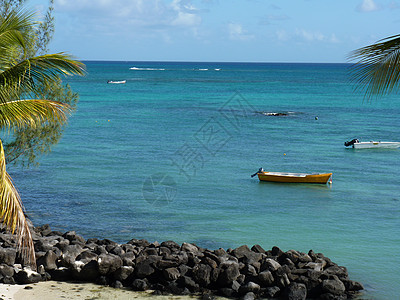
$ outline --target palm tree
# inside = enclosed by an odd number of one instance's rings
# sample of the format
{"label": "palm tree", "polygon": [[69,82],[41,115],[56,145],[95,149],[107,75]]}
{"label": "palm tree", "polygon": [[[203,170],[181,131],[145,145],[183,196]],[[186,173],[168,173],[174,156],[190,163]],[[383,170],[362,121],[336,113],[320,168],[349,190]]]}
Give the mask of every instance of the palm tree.
{"label": "palm tree", "polygon": [[[70,111],[69,106],[63,103],[31,96],[39,95],[40,87],[58,79],[60,75],[84,75],[84,65],[74,60],[68,55],[63,53],[49,54],[33,57],[27,57],[27,50],[32,38],[26,34],[35,24],[33,14],[22,10],[14,10],[0,17],[0,129],[4,132],[29,126],[33,127],[44,122],[65,122]],[[17,236],[17,245],[24,262],[36,269],[34,248],[31,234],[24,213],[24,209],[19,195],[6,169],[5,157],[2,142],[0,138],[0,220],[11,232]]]}
{"label": "palm tree", "polygon": [[351,60],[357,60],[357,63],[353,65],[352,70],[353,71],[352,78],[358,85],[358,89],[365,89],[365,97],[370,98],[373,96],[382,96],[390,93],[394,91],[399,87],[400,73],[400,35],[395,35],[381,40],[376,43],[356,50],[350,53],[349,58]]}

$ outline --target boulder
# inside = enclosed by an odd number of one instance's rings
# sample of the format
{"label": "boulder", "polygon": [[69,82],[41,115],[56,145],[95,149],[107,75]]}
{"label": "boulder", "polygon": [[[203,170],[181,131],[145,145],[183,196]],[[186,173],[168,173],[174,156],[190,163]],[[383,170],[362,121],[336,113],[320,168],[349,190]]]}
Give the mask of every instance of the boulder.
{"label": "boulder", "polygon": [[286,289],[285,293],[286,291],[287,299],[290,300],[305,300],[307,297],[307,289],[305,285],[306,284],[298,283],[291,283]]}
{"label": "boulder", "polygon": [[0,276],[3,277],[13,277],[14,275],[14,268],[10,266],[5,264],[1,264],[0,267]]}
{"label": "boulder", "polygon": [[244,295],[250,292],[257,294],[260,290],[261,286],[255,283],[250,281],[240,287],[239,292],[240,294]]}
{"label": "boulder", "polygon": [[136,291],[144,291],[148,289],[149,289],[149,285],[147,281],[148,280],[140,279],[135,279],[132,284],[132,289]]}
{"label": "boulder", "polygon": [[86,243],[85,239],[81,236],[75,233],[77,232],[73,231],[67,231],[63,236],[64,238],[69,240],[71,244],[84,244]]}
{"label": "boulder", "polygon": [[275,281],[274,277],[270,271],[263,271],[258,274],[258,279],[259,283],[263,286],[273,286]]}
{"label": "boulder", "polygon": [[181,276],[183,277],[178,278],[177,283],[178,281],[179,286],[188,288],[189,290],[193,292],[197,292],[199,290],[199,286],[191,277],[185,276]]}
{"label": "boulder", "polygon": [[164,278],[168,281],[172,281],[176,280],[180,277],[180,273],[178,269],[176,268],[168,268],[164,270],[163,269],[163,274]]}
{"label": "boulder", "polygon": [[265,254],[266,252],[261,246],[257,244],[258,245],[254,245],[251,249],[253,252]]}
{"label": "boulder", "polygon": [[16,249],[12,248],[0,248],[0,264],[2,264],[2,263],[10,266],[14,264],[16,259],[16,253],[17,255]]}
{"label": "boulder", "polygon": [[49,274],[50,274],[52,280],[59,281],[68,281],[72,279],[72,273],[70,269],[66,267],[60,267],[54,270],[49,270]]}
{"label": "boulder", "polygon": [[232,284],[232,282],[238,278],[240,274],[239,268],[239,264],[233,261],[231,261],[227,262],[221,263],[219,267],[220,269],[218,280],[219,284],[222,286],[228,286]]}
{"label": "boulder", "polygon": [[323,292],[330,293],[335,295],[342,294],[345,292],[345,286],[342,281],[341,281],[338,279],[327,279],[322,281],[322,288]]}
{"label": "boulder", "polygon": [[208,265],[203,264],[199,264],[195,266],[194,266],[192,270],[193,275],[193,279],[201,286],[206,287],[210,284],[211,280],[211,267]]}
{"label": "boulder", "polygon": [[57,268],[57,266],[56,262],[58,258],[54,251],[50,250],[49,250],[45,253],[46,254],[38,259],[37,260],[37,266],[43,265],[46,271],[53,270]]}
{"label": "boulder", "polygon": [[266,258],[262,263],[261,268],[261,270],[268,270],[272,272],[274,272],[280,268],[282,266],[275,260],[270,258]]}
{"label": "boulder", "polygon": [[113,274],[114,279],[122,282],[126,281],[129,277],[134,272],[134,268],[131,266],[121,266],[120,268],[116,270]]}
{"label": "boulder", "polygon": [[98,269],[100,274],[103,275],[109,274],[114,272],[119,268],[122,266],[122,259],[119,257],[115,255],[111,254],[102,254],[100,255],[99,255],[97,260],[98,264]]}
{"label": "boulder", "polygon": [[141,261],[135,265],[135,273],[138,278],[145,278],[153,274],[155,271],[154,267],[152,265],[151,261],[147,260],[143,260],[145,261]]}
{"label": "boulder", "polygon": [[245,294],[242,299],[245,300],[252,300],[256,299],[256,296],[254,292],[249,292]]}
{"label": "boulder", "polygon": [[76,280],[83,281],[94,282],[100,275],[98,263],[96,260],[92,260],[86,263],[85,263],[81,261],[76,261],[74,265],[76,267],[72,269],[72,275]]}
{"label": "boulder", "polygon": [[22,284],[27,284],[36,283],[42,280],[42,276],[38,273],[34,271],[27,267],[24,268],[16,273],[14,277],[17,283]]}

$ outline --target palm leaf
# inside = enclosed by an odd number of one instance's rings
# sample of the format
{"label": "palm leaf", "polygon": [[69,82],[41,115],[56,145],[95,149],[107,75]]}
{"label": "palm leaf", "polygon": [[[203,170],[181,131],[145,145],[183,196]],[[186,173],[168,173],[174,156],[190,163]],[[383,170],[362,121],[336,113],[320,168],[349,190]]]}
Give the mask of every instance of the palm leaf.
{"label": "palm leaf", "polygon": [[27,38],[23,35],[26,29],[34,25],[33,18],[33,13],[27,11],[19,10],[12,10],[5,16],[0,18],[0,53],[5,52],[12,47],[19,46],[22,50],[26,48]]}
{"label": "palm leaf", "polygon": [[351,68],[352,75],[351,80],[357,84],[356,90],[365,89],[365,96],[369,98],[374,95],[377,96],[388,94],[398,89],[398,85],[400,78],[400,35],[396,35],[379,41],[375,44],[358,49],[350,53],[349,59],[358,61]]}
{"label": "palm leaf", "polygon": [[[0,73],[0,86],[6,86],[20,92],[29,92],[34,90],[36,85],[46,84],[47,81],[57,81],[60,75],[84,75],[84,64],[74,60],[68,55],[64,53],[60,53],[56,54],[48,54],[24,60],[19,63],[9,67]],[[0,98],[0,102],[5,102],[8,97]]]}
{"label": "palm leaf", "polygon": [[14,127],[18,128],[26,126],[35,127],[39,123],[48,122],[46,121],[62,123],[66,121],[68,114],[72,111],[69,105],[61,102],[39,99],[29,99],[27,100],[21,100],[11,101],[4,103],[0,103],[0,128],[9,128]]}
{"label": "palm leaf", "polygon": [[31,233],[29,229],[27,221],[24,214],[24,209],[19,194],[6,170],[5,156],[3,146],[0,139],[0,219],[6,227],[8,229],[17,236],[17,244],[23,260],[32,266],[32,268],[36,269],[34,245],[33,244]]}

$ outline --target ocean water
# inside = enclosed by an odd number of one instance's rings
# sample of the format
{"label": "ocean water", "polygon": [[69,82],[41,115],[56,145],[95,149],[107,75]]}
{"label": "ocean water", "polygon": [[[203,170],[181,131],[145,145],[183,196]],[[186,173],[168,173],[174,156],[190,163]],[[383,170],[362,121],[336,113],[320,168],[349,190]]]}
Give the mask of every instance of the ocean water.
{"label": "ocean water", "polygon": [[[362,282],[366,288],[362,299],[398,299],[400,292],[399,254],[400,246],[400,150],[363,150],[345,149],[343,143],[349,139],[400,141],[400,101],[397,95],[366,101],[361,94],[354,93],[349,77],[348,64],[181,63],[176,62],[95,62],[86,62],[88,75],[65,79],[80,96],[78,110],[71,118],[61,141],[50,154],[41,158],[39,167],[30,169],[8,168],[21,194],[27,213],[36,225],[49,223],[54,230],[75,230],[86,238],[95,237],[125,242],[133,238],[161,241],[189,242],[213,249],[259,244],[267,250],[276,245],[285,251],[292,249],[307,252],[311,249],[323,253],[335,262],[348,268],[351,279]],[[284,184],[260,182],[249,176],[261,168],[273,171],[302,172],[333,172],[333,185]],[[126,80],[126,84],[107,84],[107,80]],[[276,117],[272,113],[284,113]]]}

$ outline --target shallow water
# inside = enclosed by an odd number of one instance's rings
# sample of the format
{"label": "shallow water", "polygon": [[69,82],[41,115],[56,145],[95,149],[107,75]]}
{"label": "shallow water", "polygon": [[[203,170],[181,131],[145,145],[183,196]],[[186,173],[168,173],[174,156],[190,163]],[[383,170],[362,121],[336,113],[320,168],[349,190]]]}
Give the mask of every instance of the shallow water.
{"label": "shallow water", "polygon": [[[335,262],[348,268],[351,279],[362,282],[366,286],[365,299],[395,299],[400,293],[397,252],[400,246],[400,199],[399,184],[400,150],[363,150],[345,149],[343,142],[350,139],[399,141],[400,103],[395,95],[366,103],[360,94],[355,94],[349,82],[347,64],[265,64],[126,62],[87,62],[88,72],[87,77],[68,79],[68,83],[81,95],[78,110],[72,117],[61,141],[50,154],[42,158],[40,167],[32,169],[8,168],[20,192],[28,214],[37,226],[48,222],[57,231],[75,230],[85,237],[109,238],[121,242],[134,238],[162,241],[192,242],[212,249],[258,244],[269,250],[274,244],[285,250],[294,249],[306,252],[311,249],[323,253]],[[302,172],[333,172],[333,185],[282,184],[261,182],[249,176],[260,168],[273,171]],[[107,84],[107,80],[127,80],[126,84]],[[276,112],[288,114],[284,116],[267,115]]]}

